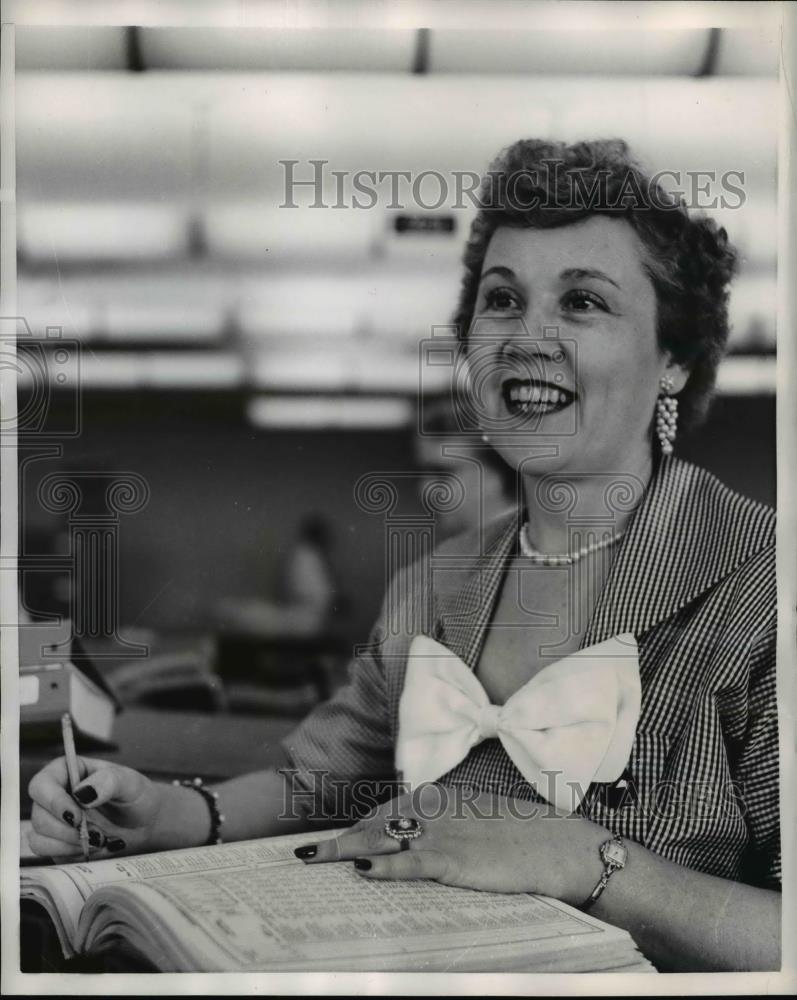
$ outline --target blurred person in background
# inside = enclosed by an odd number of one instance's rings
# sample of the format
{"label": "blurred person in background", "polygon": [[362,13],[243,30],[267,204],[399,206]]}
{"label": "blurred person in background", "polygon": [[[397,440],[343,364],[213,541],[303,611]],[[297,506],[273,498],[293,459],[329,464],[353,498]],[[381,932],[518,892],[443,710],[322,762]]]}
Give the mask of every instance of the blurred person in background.
{"label": "blurred person in background", "polygon": [[[619,141],[556,144],[528,139],[505,149],[486,175],[464,257],[465,272],[457,317],[465,360],[479,389],[480,422],[487,439],[523,482],[516,509],[440,547],[440,574],[410,568],[394,577],[369,645],[353,660],[349,684],[312,712],[285,742],[294,773],[260,772],[217,785],[225,840],[271,835],[309,827],[313,805],[287,821],[285,802],[308,802],[337,819],[337,785],[318,784],[319,773],[347,785],[355,797],[361,781],[405,782],[411,788],[336,838],[297,850],[306,863],[346,862],[367,879],[434,879],[447,884],[505,892],[538,892],[587,909],[630,932],[647,956],[664,970],[772,970],[780,967],[780,870],[777,706],[775,696],[774,514],[672,454],[678,433],[705,414],[728,334],[727,297],[736,257],[725,232],[664,192]],[[85,758],[86,775],[72,799],[62,758],[33,778],[32,848],[42,855],[75,856],[80,809],[120,853],[203,844],[215,826],[203,795],[156,783],[132,770]],[[417,632],[429,603],[435,608],[429,635]]]}
{"label": "blurred person in background", "polygon": [[311,636],[322,634],[328,627],[339,596],[331,561],[333,542],[331,526],[321,514],[314,513],[302,517],[294,536],[282,558],[278,581],[278,593],[273,601],[257,597],[229,597],[221,600],[215,611],[220,629],[250,636]]}

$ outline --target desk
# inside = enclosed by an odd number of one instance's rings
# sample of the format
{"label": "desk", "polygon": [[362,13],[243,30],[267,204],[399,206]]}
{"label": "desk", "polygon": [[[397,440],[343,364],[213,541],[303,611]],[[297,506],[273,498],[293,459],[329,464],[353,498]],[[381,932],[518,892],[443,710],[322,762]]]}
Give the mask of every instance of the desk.
{"label": "desk", "polygon": [[[131,707],[124,710],[116,717],[113,736],[115,749],[93,751],[87,755],[126,765],[159,780],[199,776],[208,781],[217,781],[248,772],[284,765],[287,761],[279,743],[296,725],[296,720],[273,717],[229,715],[222,713],[175,712]],[[58,746],[44,745],[33,749],[26,748],[20,753],[21,776],[22,816],[30,815],[30,801],[27,795],[27,786],[31,777],[51,759],[64,751]]]}
{"label": "desk", "polygon": [[228,631],[217,636],[216,670],[226,689],[230,705],[238,704],[240,711],[246,711],[248,706],[275,706],[272,710],[299,717],[303,716],[318,703],[326,700],[340,681],[341,668],[351,660],[351,645],[332,632],[304,636],[285,634],[250,634]]}

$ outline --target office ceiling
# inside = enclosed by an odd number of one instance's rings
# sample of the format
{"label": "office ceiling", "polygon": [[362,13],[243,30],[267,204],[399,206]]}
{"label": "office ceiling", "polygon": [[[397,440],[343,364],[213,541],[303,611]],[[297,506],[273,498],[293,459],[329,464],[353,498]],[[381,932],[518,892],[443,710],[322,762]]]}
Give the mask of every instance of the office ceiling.
{"label": "office ceiling", "polygon": [[348,28],[304,29],[268,28],[104,27],[98,28],[21,25],[17,31],[17,67],[19,71],[125,71],[168,70],[268,72],[281,71],[332,72],[336,71],[541,74],[774,76],[777,71],[777,33],[774,26],[763,24],[758,30],[724,28],[665,30],[608,27],[604,30],[480,30],[439,27],[415,29],[362,27],[355,32]]}
{"label": "office ceiling", "polygon": [[[775,192],[777,119],[776,40],[771,30],[563,33],[559,31],[502,33],[444,30],[293,31],[21,27],[17,29],[17,142],[19,309],[36,339],[54,326],[90,345],[83,376],[85,385],[251,385],[268,390],[417,392],[419,339],[449,320],[459,284],[459,257],[473,207],[418,206],[405,185],[403,210],[392,206],[383,186],[372,210],[353,208],[350,175],[341,190],[332,171],[429,171],[451,186],[456,172],[481,173],[499,148],[524,135],[572,139],[622,135],[652,168],[738,174],[744,191],[743,204],[710,208],[742,250],[742,272],[732,299],[736,350],[773,348],[777,219]],[[286,208],[286,160],[295,161],[296,178],[309,179],[313,159],[325,159],[320,197],[330,207],[343,194],[344,209],[310,207],[314,188],[295,189],[296,209]],[[396,215],[403,213],[452,218],[451,228],[428,234],[396,233]],[[433,177],[422,196],[435,200]]]}

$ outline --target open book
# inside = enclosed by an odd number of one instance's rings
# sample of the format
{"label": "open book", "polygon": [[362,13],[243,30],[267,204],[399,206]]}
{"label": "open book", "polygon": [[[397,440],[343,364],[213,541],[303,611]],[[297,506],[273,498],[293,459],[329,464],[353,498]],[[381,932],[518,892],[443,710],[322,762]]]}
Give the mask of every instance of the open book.
{"label": "open book", "polygon": [[331,834],[312,833],[92,862],[21,869],[22,896],[44,905],[54,921],[66,957],[118,949],[136,955],[163,971],[532,971],[536,972],[655,971],[636,949],[629,935],[555,900],[528,894],[501,894],[454,888],[431,882],[368,881],[356,874],[350,863],[306,865],[294,857],[293,848]]}

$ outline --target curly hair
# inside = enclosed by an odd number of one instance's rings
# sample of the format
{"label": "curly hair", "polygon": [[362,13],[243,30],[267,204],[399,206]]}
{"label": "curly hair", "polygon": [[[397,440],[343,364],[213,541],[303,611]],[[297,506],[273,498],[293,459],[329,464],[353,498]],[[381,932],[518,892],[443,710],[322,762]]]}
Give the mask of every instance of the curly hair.
{"label": "curly hair", "polygon": [[530,139],[518,141],[501,152],[482,179],[478,197],[479,210],[473,222],[463,256],[464,273],[455,319],[460,339],[465,342],[472,323],[483,263],[491,237],[498,227],[547,228],[569,225],[597,213],[622,218],[632,226],[646,250],[644,265],[656,292],[658,345],[691,374],[679,396],[679,422],[684,429],[696,426],[706,415],[728,336],[728,287],[736,268],[736,252],[724,230],[709,219],[690,217],[683,199],[668,194],[636,161],[625,142],[619,139],[565,143]]}

